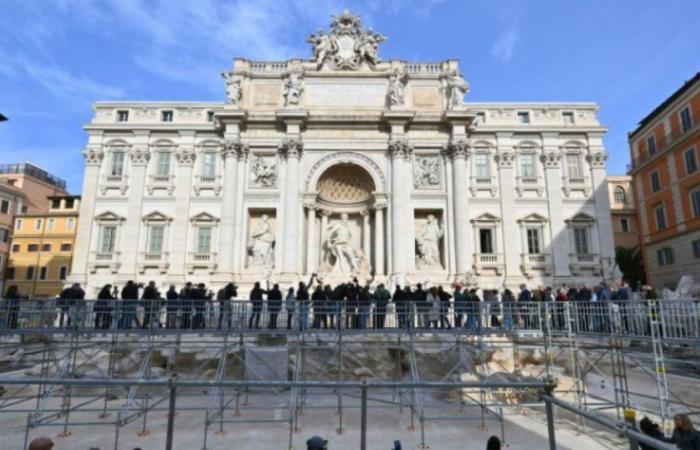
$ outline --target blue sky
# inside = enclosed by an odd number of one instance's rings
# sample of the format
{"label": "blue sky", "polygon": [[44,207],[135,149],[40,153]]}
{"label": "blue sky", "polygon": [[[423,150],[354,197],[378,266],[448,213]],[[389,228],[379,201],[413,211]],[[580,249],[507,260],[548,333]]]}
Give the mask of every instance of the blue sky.
{"label": "blue sky", "polygon": [[591,101],[599,103],[601,121],[610,128],[606,139],[610,173],[622,173],[628,160],[626,133],[634,129],[639,120],[700,69],[700,2],[696,0],[647,1],[643,0],[588,0],[532,1],[366,0],[341,2],[332,0],[256,1],[207,0],[0,0],[0,109],[11,121],[0,124],[0,162],[31,161],[68,180],[71,192],[80,192],[83,166],[81,153],[87,138],[81,127],[91,119],[91,103],[98,100],[190,100],[223,101],[224,93],[218,70],[229,67],[234,56],[256,59],[283,59],[309,56],[310,50],[304,39],[311,31],[328,26],[329,16],[347,8],[362,15],[365,24],[389,37],[381,49],[381,57],[431,61],[457,57],[472,89],[466,101]]}

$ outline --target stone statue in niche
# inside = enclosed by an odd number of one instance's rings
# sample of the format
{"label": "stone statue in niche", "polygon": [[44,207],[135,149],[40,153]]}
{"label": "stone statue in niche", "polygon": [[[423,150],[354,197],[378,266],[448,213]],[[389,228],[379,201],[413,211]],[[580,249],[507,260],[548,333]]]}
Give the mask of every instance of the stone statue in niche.
{"label": "stone statue in niche", "polygon": [[274,162],[266,163],[263,157],[258,155],[254,159],[251,166],[252,174],[252,185],[258,187],[271,187],[275,186],[276,178],[276,166]]}
{"label": "stone statue in niche", "polygon": [[441,267],[440,257],[439,242],[443,235],[443,230],[433,214],[428,215],[426,223],[422,226],[416,238],[417,246],[417,266],[420,268]]}
{"label": "stone statue in niche", "polygon": [[298,72],[289,72],[284,85],[284,106],[299,106],[303,89],[302,74]]}
{"label": "stone statue in niche", "polygon": [[416,187],[427,186],[438,186],[440,183],[440,164],[438,158],[425,157],[420,158],[416,158],[414,173],[415,183],[414,183]]}
{"label": "stone statue in niche", "polygon": [[270,267],[273,265],[274,255],[274,234],[271,229],[268,215],[263,214],[260,221],[252,232],[248,246],[248,252],[251,257],[251,265],[257,266]]}
{"label": "stone statue in niche", "polygon": [[452,70],[447,77],[447,110],[453,110],[462,106],[464,97],[469,90],[469,84],[465,81],[457,70]]}
{"label": "stone statue in niche", "polygon": [[227,102],[228,104],[236,106],[240,106],[241,100],[241,78],[233,73],[232,71],[222,71],[221,74],[222,78],[224,78],[226,86]]}
{"label": "stone statue in niche", "polygon": [[403,105],[405,102],[405,91],[406,75],[404,70],[400,67],[396,67],[391,74],[389,80],[388,95],[387,93],[389,106],[391,108]]}
{"label": "stone statue in niche", "polygon": [[369,271],[369,265],[362,249],[356,247],[352,242],[352,235],[348,223],[348,214],[342,213],[340,222],[334,222],[329,225],[325,231],[325,239],[323,243],[324,258],[330,266],[330,274],[353,275]]}

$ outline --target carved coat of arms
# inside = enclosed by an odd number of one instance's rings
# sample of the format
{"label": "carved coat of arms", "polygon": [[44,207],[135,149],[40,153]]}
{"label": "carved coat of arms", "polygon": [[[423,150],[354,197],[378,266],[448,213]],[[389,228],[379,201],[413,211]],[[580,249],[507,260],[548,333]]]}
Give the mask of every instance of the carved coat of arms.
{"label": "carved coat of arms", "polygon": [[372,68],[381,61],[378,52],[378,44],[386,40],[386,37],[369,29],[364,29],[359,16],[352,15],[348,10],[344,10],[340,16],[332,16],[329,33],[327,35],[322,29],[310,35],[306,40],[314,46],[312,59],[319,69],[327,63],[332,69],[341,70],[358,70],[363,62],[366,62]]}

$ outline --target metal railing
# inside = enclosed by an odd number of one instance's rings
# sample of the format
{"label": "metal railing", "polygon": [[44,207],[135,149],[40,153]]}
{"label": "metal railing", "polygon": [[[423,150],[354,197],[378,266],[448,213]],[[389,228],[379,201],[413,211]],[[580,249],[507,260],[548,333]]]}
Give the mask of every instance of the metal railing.
{"label": "metal railing", "polygon": [[700,340],[700,302],[693,300],[654,301],[542,302],[420,302],[394,303],[358,301],[262,301],[233,300],[227,301],[189,300],[0,300],[0,334],[88,332],[157,333],[204,332],[267,332],[282,333],[350,331],[357,332],[395,332],[472,334],[541,333],[546,329],[554,335],[565,335],[570,331],[579,335],[606,336],[611,335],[634,338],[651,338],[653,330],[666,341],[688,342]]}

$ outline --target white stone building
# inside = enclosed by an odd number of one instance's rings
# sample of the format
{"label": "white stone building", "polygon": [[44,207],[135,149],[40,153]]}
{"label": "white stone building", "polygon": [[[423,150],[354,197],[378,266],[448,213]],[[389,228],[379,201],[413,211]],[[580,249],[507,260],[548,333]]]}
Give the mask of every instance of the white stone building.
{"label": "white stone building", "polygon": [[378,45],[386,38],[363,28],[358,18],[346,12],[332,21],[330,32],[311,35],[313,59],[265,62],[236,59],[232,70],[224,73],[227,102],[215,103],[137,102],[96,102],[94,119],[85,127],[88,133],[82,207],[71,281],[85,283],[92,294],[104,283],[123,284],[127,279],[155,280],[162,285],[202,281],[216,288],[232,279],[244,287],[261,278],[289,284],[317,272],[330,283],[375,272],[378,280],[441,283],[461,281],[487,288],[597,282],[610,270],[614,252],[602,136],[606,130],[597,120],[595,103],[472,103],[463,101],[468,88],[455,61],[420,63],[379,59]]}

